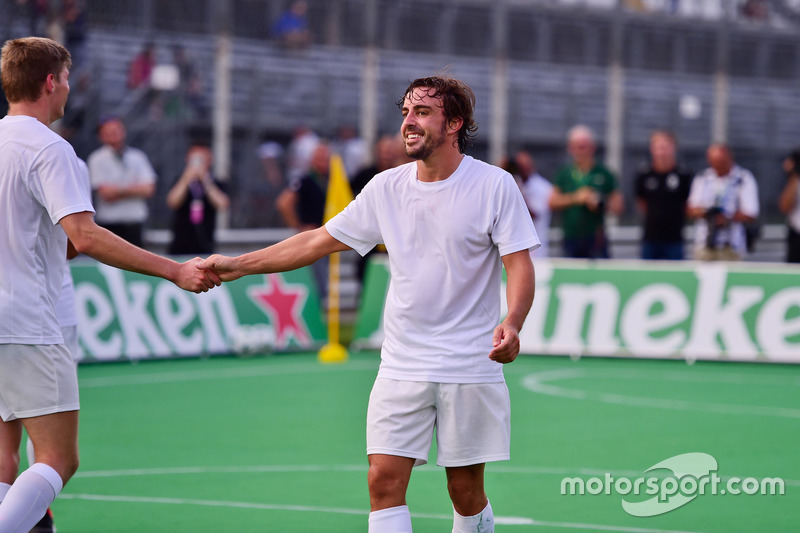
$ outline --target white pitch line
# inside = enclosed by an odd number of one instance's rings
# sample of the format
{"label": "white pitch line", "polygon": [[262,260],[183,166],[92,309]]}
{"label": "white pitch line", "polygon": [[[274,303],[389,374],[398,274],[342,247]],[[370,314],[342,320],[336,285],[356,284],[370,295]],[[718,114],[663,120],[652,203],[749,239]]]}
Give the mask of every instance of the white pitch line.
{"label": "white pitch line", "polygon": [[[78,471],[73,478],[99,478],[180,475],[276,473],[331,472],[367,472],[368,465],[255,465],[253,466],[231,466],[209,467],[201,466],[86,471]],[[644,475],[642,471],[606,469],[583,467],[571,467],[501,466],[497,465],[487,468],[487,474],[549,475],[564,476],[603,476],[607,473],[616,477],[636,478]],[[441,468],[429,465],[414,468],[415,472],[441,472]],[[776,476],[719,476],[723,482],[734,477],[741,479],[752,477],[760,478]],[[800,480],[783,479],[786,486],[800,486]],[[654,478],[658,475],[650,473]]]}
{"label": "white pitch line", "polygon": [[[243,509],[304,512],[316,512],[336,514],[361,515],[365,516],[369,514],[369,510],[345,508],[261,503],[177,498],[166,498],[62,493],[58,498],[63,499],[112,502],[164,504],[173,505],[190,505],[210,507],[225,507]],[[591,530],[612,531],[624,533],[696,533],[688,531],[669,530],[594,524],[541,521],[526,517],[507,517],[499,516],[494,518],[496,524]],[[452,521],[452,515],[412,513],[412,518]]]}
{"label": "white pitch line", "polygon": [[[580,370],[575,369],[550,371],[529,374],[522,379],[522,386],[530,391],[551,396],[584,400],[593,400],[613,404],[629,406],[659,408],[690,411],[700,411],[724,414],[741,414],[763,416],[774,416],[788,418],[800,418],[800,409],[729,404],[671,399],[664,399],[624,395],[620,394],[587,391],[582,389],[566,388],[547,382],[566,379],[589,378],[595,378],[600,376]],[[605,377],[630,378],[630,374],[622,373],[618,375],[610,375]]]}

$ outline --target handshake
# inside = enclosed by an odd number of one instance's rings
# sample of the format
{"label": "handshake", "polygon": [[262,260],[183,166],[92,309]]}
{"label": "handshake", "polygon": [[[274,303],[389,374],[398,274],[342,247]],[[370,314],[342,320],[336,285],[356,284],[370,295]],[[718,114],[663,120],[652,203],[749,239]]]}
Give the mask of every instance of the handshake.
{"label": "handshake", "polygon": [[183,289],[195,293],[206,292],[224,282],[237,279],[244,274],[239,271],[238,258],[217,255],[213,255],[206,259],[197,257],[178,265],[175,273],[168,279]]}

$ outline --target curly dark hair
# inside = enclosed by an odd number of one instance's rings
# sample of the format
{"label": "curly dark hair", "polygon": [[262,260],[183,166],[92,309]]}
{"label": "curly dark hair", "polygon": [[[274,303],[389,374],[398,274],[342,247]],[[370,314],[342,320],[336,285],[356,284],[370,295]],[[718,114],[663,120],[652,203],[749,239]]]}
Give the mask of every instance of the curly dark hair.
{"label": "curly dark hair", "polygon": [[441,99],[445,119],[449,122],[453,119],[460,119],[464,122],[458,133],[458,147],[460,152],[464,153],[467,147],[471,145],[479,127],[472,117],[475,105],[475,97],[473,91],[463,82],[453,78],[442,76],[434,76],[415,79],[411,83],[397,102],[398,108],[402,110],[406,97],[416,88],[428,88],[428,96]]}

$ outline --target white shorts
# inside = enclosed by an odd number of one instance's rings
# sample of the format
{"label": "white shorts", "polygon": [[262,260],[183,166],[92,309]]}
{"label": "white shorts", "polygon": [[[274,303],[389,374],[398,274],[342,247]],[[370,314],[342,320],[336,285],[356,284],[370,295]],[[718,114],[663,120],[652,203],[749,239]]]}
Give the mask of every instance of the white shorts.
{"label": "white shorts", "polygon": [[465,466],[510,459],[510,399],[505,382],[464,384],[400,381],[378,377],[371,392],[367,416],[367,454],[385,454],[417,459],[414,466],[426,464],[435,428],[438,448],[437,465],[447,467]]}
{"label": "white shorts", "polygon": [[79,409],[79,399],[77,373],[73,358],[68,350],[63,344],[49,345],[0,344],[0,418],[7,422],[19,418],[27,418]]}
{"label": "white shorts", "polygon": [[77,361],[80,351],[78,328],[77,326],[66,326],[60,328],[64,342],[64,344],[72,356],[74,364],[77,365]]}

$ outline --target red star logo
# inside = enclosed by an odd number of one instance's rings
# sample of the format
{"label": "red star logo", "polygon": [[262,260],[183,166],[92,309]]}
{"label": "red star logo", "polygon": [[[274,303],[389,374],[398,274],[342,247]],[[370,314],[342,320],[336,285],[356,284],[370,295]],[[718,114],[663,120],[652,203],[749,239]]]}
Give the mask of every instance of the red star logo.
{"label": "red star logo", "polygon": [[281,276],[274,274],[264,275],[265,285],[251,286],[248,290],[248,295],[268,317],[275,332],[275,347],[285,348],[288,344],[291,336],[302,346],[310,345],[310,335],[302,315],[303,308],[308,295],[308,290],[303,284],[289,284],[284,282]]}

